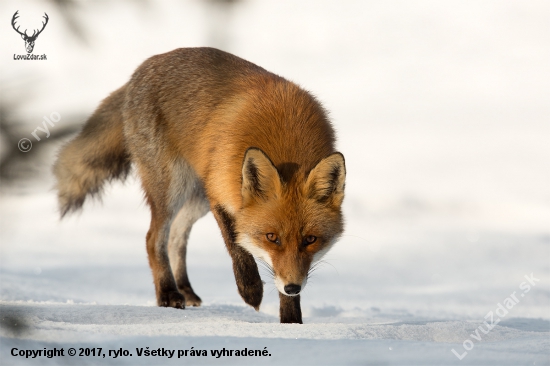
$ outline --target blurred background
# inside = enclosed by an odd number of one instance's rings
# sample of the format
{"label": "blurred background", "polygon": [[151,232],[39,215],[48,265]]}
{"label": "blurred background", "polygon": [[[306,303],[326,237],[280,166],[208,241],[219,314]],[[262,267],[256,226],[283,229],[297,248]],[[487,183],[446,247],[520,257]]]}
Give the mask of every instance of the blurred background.
{"label": "blurred background", "polygon": [[[109,186],[102,203],[87,201],[83,213],[59,222],[51,169],[59,145],[77,131],[103,98],[126,82],[137,66],[150,56],[182,47],[212,46],[230,52],[297,83],[317,96],[328,110],[338,135],[338,149],[345,154],[348,172],[345,203],[346,233],[304,292],[303,305],[305,316],[377,316],[467,318],[481,318],[518,287],[528,273],[542,280],[513,310],[513,317],[550,318],[550,48],[550,3],[543,1],[409,1],[237,0],[89,1],[66,0],[21,2],[8,0],[0,2],[0,121],[1,125],[0,254],[0,299],[115,304],[154,304],[154,291],[144,248],[149,216],[136,178]],[[237,294],[228,257],[213,217],[209,214],[193,229],[188,257],[191,282],[205,303],[242,303]],[[39,29],[46,11],[50,22],[36,40],[34,55],[47,54],[47,61],[14,60],[14,54],[25,54],[24,42],[9,23],[18,9],[20,29]],[[277,293],[268,277],[263,312],[277,315]],[[61,119],[48,129],[51,135],[35,130],[56,112]],[[30,152],[20,152],[17,142],[24,137],[33,142]]]}

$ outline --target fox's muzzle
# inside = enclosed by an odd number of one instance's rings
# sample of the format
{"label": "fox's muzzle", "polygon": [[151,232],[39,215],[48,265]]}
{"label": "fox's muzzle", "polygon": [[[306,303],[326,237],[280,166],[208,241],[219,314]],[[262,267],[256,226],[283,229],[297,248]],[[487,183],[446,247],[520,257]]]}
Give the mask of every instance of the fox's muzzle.
{"label": "fox's muzzle", "polygon": [[307,277],[299,284],[292,282],[285,284],[286,280],[285,282],[281,277],[275,276],[275,285],[279,292],[284,295],[289,296],[296,296],[300,294],[303,288],[305,288],[307,281]]}
{"label": "fox's muzzle", "polygon": [[301,290],[301,286],[296,284],[289,284],[283,287],[286,294],[291,295],[297,295],[299,294]]}

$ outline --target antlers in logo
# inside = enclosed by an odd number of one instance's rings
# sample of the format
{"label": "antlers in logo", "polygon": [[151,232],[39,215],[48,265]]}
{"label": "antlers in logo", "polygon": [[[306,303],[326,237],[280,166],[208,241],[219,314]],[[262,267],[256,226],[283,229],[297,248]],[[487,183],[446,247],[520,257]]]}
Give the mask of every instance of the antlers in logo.
{"label": "antlers in logo", "polygon": [[48,14],[44,13],[45,22],[42,22],[43,25],[41,30],[34,30],[32,35],[30,37],[26,32],[28,31],[20,32],[18,25],[16,29],[16,20],[19,16],[17,10],[12,18],[12,26],[16,32],[20,34],[22,38],[25,42],[25,45],[27,53],[32,53],[34,47],[35,41],[38,36],[44,29],[47,24],[49,19]]}

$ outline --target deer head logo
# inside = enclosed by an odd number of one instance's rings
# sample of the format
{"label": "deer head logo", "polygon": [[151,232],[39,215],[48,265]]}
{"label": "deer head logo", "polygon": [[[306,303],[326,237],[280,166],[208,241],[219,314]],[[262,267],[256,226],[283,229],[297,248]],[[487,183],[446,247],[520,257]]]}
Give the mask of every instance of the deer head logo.
{"label": "deer head logo", "polygon": [[49,19],[48,14],[44,13],[45,22],[42,22],[43,25],[41,30],[34,30],[32,35],[30,37],[27,33],[27,29],[23,32],[19,32],[19,25],[16,29],[16,23],[15,25],[16,20],[19,16],[17,10],[12,18],[12,26],[16,32],[20,34],[22,38],[25,42],[25,47],[28,54],[32,53],[36,39],[38,36],[44,29],[47,24]]}

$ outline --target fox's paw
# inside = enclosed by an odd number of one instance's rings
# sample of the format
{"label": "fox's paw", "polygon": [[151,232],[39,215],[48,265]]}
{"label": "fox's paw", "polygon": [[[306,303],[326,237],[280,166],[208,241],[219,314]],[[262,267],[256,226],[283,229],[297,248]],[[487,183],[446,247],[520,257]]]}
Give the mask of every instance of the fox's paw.
{"label": "fox's paw", "polygon": [[171,292],[166,292],[158,294],[157,298],[158,306],[165,307],[171,307],[175,308],[184,309],[186,303],[184,295],[177,291],[169,291]]}
{"label": "fox's paw", "polygon": [[254,259],[254,257],[243,248],[238,245],[229,246],[231,255],[233,262],[233,269],[238,290],[245,303],[253,307],[258,311],[263,297],[263,283],[259,274],[257,265]]}
{"label": "fox's paw", "polygon": [[251,306],[258,311],[263,297],[263,283],[259,277],[257,281],[247,281],[246,285],[244,284],[240,285],[240,287],[238,283],[238,289],[241,296],[246,303]]}
{"label": "fox's paw", "polygon": [[190,290],[179,290],[184,294],[185,300],[185,305],[188,306],[192,306],[196,307],[200,306],[202,302],[201,298],[197,295],[196,295],[192,289],[188,289]]}

